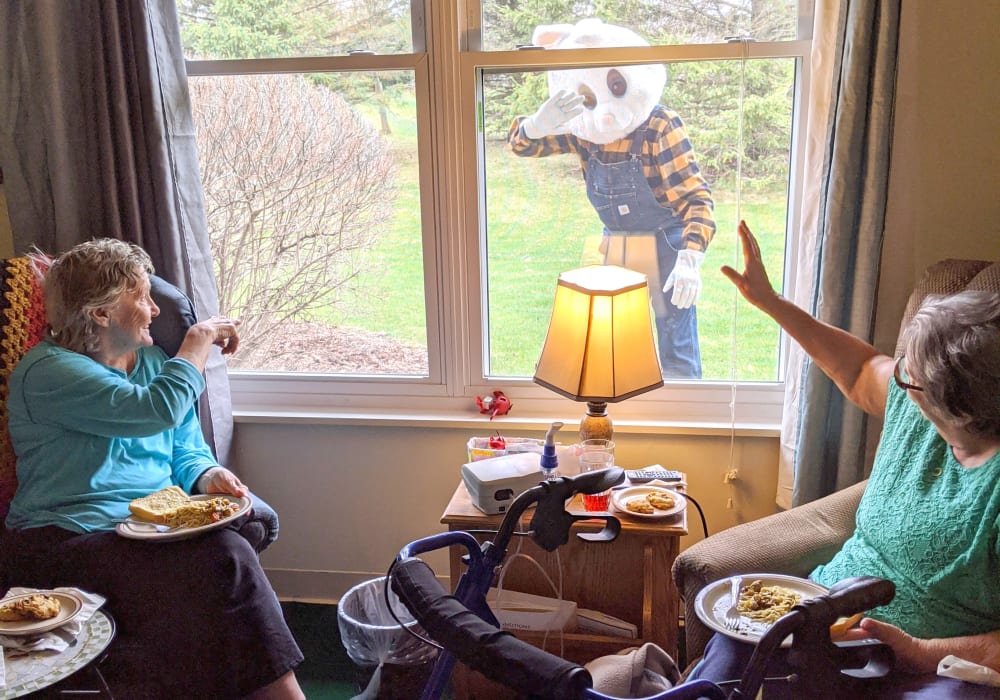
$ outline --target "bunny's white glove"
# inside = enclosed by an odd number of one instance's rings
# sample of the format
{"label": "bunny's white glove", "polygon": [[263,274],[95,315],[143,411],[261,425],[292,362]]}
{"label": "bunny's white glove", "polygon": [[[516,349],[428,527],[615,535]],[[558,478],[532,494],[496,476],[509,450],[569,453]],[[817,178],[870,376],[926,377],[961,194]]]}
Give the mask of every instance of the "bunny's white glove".
{"label": "bunny's white glove", "polygon": [[701,290],[702,284],[699,269],[704,260],[705,253],[693,250],[686,249],[678,252],[676,264],[666,281],[662,290],[665,294],[673,286],[673,292],[670,303],[679,308],[686,309],[696,303]]}
{"label": "bunny's white glove", "polygon": [[583,111],[583,96],[568,90],[562,90],[546,100],[535,113],[522,121],[522,126],[525,135],[530,139],[538,139],[548,135],[568,132],[567,123]]}

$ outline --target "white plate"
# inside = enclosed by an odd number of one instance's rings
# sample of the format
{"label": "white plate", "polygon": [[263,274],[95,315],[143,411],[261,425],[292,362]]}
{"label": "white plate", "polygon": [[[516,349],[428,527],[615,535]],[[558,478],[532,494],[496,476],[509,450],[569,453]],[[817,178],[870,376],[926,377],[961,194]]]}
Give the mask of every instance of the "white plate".
{"label": "white plate", "polygon": [[[730,605],[731,578],[726,578],[710,584],[701,590],[695,599],[695,610],[699,618],[712,629],[734,639],[756,643],[770,627],[771,623],[757,622],[744,617],[741,626],[736,630],[729,630],[724,625],[725,614]],[[806,600],[827,593],[827,588],[810,580],[797,577],[777,574],[751,573],[742,576],[744,586],[758,579],[765,585],[774,585],[783,587],[798,593]],[[782,646],[789,644],[789,639],[785,639]]]}
{"label": "white plate", "polygon": [[82,599],[74,594],[62,591],[41,590],[31,593],[21,594],[4,599],[5,603],[38,594],[48,595],[58,600],[61,607],[59,613],[54,617],[43,620],[13,621],[0,621],[0,634],[9,636],[30,635],[40,634],[65,624],[75,618],[81,611],[84,603]]}
{"label": "white plate", "polygon": [[[683,495],[675,491],[663,487],[647,485],[635,486],[612,492],[612,503],[619,512],[638,518],[657,519],[674,516],[686,508],[687,502]],[[674,499],[674,506],[666,510],[656,510],[651,514],[638,513],[630,511],[626,508],[626,502],[633,498],[643,498],[649,493],[654,492],[664,493]]]}
{"label": "white plate", "polygon": [[195,537],[212,530],[226,526],[249,511],[252,505],[250,497],[239,497],[226,494],[200,494],[191,496],[192,500],[206,500],[216,497],[223,497],[239,505],[238,511],[233,515],[216,522],[193,528],[179,528],[167,531],[160,531],[156,525],[131,519],[116,524],[116,530],[119,535],[132,539],[164,542],[185,539]]}

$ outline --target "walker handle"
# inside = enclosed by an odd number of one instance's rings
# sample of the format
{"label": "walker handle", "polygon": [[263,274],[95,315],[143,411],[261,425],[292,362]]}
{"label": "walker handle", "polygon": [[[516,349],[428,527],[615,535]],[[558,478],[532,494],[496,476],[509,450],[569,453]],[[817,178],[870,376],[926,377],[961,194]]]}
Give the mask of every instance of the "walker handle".
{"label": "walker handle", "polygon": [[392,571],[391,580],[392,588],[429,636],[460,661],[489,678],[523,693],[561,700],[579,700],[592,684],[590,673],[583,667],[537,648],[486,622],[444,589],[427,564],[420,559],[412,558],[397,562]]}

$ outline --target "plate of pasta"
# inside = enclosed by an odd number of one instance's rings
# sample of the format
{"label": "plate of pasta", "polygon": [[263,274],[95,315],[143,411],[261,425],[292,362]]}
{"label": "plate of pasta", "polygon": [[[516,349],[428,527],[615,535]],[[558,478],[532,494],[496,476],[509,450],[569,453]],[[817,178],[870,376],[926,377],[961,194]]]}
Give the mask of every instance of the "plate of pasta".
{"label": "plate of pasta", "polygon": [[725,616],[730,604],[731,577],[716,581],[702,589],[695,600],[695,609],[699,618],[712,629],[737,640],[756,643],[774,622],[802,601],[822,595],[829,591],[826,587],[807,579],[779,574],[751,573],[742,576],[739,606],[741,625],[735,630],[727,629],[724,624]]}
{"label": "plate of pasta", "polygon": [[[180,497],[168,507],[146,509],[132,508],[133,515],[116,524],[116,532],[121,536],[132,539],[165,542],[191,538],[228,525],[251,510],[252,500],[248,497],[239,497],[226,494],[200,494]],[[135,515],[137,510],[142,515]]]}

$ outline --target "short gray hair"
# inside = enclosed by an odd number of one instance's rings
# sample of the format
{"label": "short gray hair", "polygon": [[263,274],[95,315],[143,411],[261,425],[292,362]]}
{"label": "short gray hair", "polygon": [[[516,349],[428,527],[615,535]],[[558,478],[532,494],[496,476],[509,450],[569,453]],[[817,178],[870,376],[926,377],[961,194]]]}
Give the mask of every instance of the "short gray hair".
{"label": "short gray hair", "polygon": [[61,346],[86,355],[97,350],[97,334],[92,312],[113,306],[125,292],[136,289],[154,270],[149,255],[139,246],[115,239],[103,238],[81,243],[60,255],[53,261],[42,281],[47,319],[52,338]]}
{"label": "short gray hair", "polygon": [[952,295],[928,297],[915,315],[906,333],[905,351],[908,367],[912,368],[930,403],[954,418],[966,421],[965,428],[976,434],[1000,438],[1000,293],[989,291],[967,291]]}

